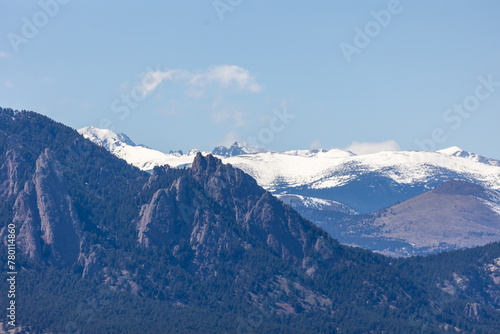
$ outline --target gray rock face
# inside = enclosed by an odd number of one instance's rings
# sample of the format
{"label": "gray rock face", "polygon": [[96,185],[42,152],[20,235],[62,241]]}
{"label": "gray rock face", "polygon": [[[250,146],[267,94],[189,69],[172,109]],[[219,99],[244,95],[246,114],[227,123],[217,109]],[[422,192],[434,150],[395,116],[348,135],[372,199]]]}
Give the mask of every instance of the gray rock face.
{"label": "gray rock face", "polygon": [[180,191],[182,180],[180,179],[168,189],[160,189],[154,194],[149,204],[142,206],[138,227],[139,233],[139,243],[149,247],[154,245],[159,246],[163,245],[170,246],[174,244],[179,238],[185,238],[189,236],[188,230],[192,228],[193,223],[192,218],[187,216],[188,212],[182,212],[182,208],[176,203],[176,198],[180,197]]}
{"label": "gray rock face", "polygon": [[47,149],[36,161],[36,170],[31,180],[27,182],[17,198],[14,207],[14,221],[19,228],[18,246],[22,252],[32,258],[39,257],[42,253],[55,263],[59,265],[70,265],[77,261],[80,252],[81,230],[81,225],[75,211],[73,203],[66,188],[64,178],[59,165],[51,151]]}
{"label": "gray rock face", "polygon": [[257,185],[256,181],[246,173],[229,165],[224,165],[222,161],[210,155],[204,157],[199,153],[192,164],[192,174],[204,187],[205,191],[223,207],[228,210],[233,212],[235,220],[254,237],[258,238],[272,248],[280,257],[293,263],[307,267],[307,263],[315,262],[307,256],[313,249],[318,240],[331,248],[331,252],[324,252],[325,258],[321,256],[321,260],[327,259],[329,255],[335,253],[336,244],[332,244],[328,235],[306,236],[310,226],[299,215],[269,193]]}
{"label": "gray rock face", "polygon": [[90,250],[87,254],[80,253],[79,259],[78,260],[84,267],[82,275],[83,278],[92,278],[96,276],[103,268],[102,260],[105,256],[105,249],[99,244],[92,246]]}
{"label": "gray rock face", "polygon": [[19,192],[20,188],[19,181],[19,166],[21,158],[17,151],[13,150],[9,150],[6,154],[6,159],[4,163],[0,167],[0,198],[6,198],[15,195]]}
{"label": "gray rock face", "polygon": [[[220,256],[231,242],[241,244],[245,244],[238,235],[229,229],[211,209],[209,204],[211,200],[203,192],[190,188],[188,177],[182,176],[172,182],[168,188],[157,190],[148,204],[144,205],[141,209],[138,221],[138,241],[142,246],[160,248],[165,246],[178,261],[186,266],[191,261],[190,267],[202,277],[206,277],[213,273],[213,269]],[[157,179],[159,174],[174,172],[168,169],[156,170],[150,179]]]}
{"label": "gray rock face", "polygon": [[42,246],[40,217],[37,205],[37,198],[34,183],[30,181],[31,182],[26,182],[25,186],[17,198],[14,207],[14,213],[15,211],[14,221],[19,228],[18,231],[17,244],[22,253],[33,259],[33,258],[40,259],[42,252]]}

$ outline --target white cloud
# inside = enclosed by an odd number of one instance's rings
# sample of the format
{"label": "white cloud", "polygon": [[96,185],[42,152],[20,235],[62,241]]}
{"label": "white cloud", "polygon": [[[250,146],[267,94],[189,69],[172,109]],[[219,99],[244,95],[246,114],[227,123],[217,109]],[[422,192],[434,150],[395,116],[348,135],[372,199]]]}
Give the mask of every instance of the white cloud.
{"label": "white cloud", "polygon": [[181,70],[168,70],[166,71],[152,71],[142,74],[141,86],[142,86],[144,92],[144,96],[150,95],[163,81],[168,80],[174,80],[183,75]]}
{"label": "white cloud", "polygon": [[2,51],[0,51],[0,58],[7,58],[11,55],[9,53]]}
{"label": "white cloud", "polygon": [[219,66],[211,66],[208,70],[193,76],[190,81],[191,84],[204,87],[205,86],[212,83],[217,83],[224,87],[235,87],[241,90],[248,91],[256,93],[261,91],[262,87],[257,83],[255,79],[250,73],[250,72],[241,67],[233,65],[221,65]]}
{"label": "white cloud", "polygon": [[217,85],[226,88],[234,88],[241,91],[247,91],[255,93],[259,92],[263,89],[256,81],[249,71],[241,67],[233,65],[221,65],[217,66],[211,66],[208,70],[194,72],[178,69],[152,70],[142,74],[140,85],[143,90],[145,97],[157,89],[160,84],[165,81],[169,81],[184,82],[188,87],[188,91],[190,95],[196,98],[202,97],[206,88],[212,85]]}
{"label": "white cloud", "polygon": [[400,147],[394,140],[390,140],[388,141],[371,143],[369,142],[359,142],[353,141],[345,150],[351,151],[355,154],[360,155],[366,154],[377,153],[383,151],[399,151]]}
{"label": "white cloud", "polygon": [[13,84],[10,80],[5,82],[5,87],[9,88],[13,88]]}
{"label": "white cloud", "polygon": [[318,149],[322,148],[321,147],[321,143],[320,140],[316,140],[316,141],[311,142],[309,146],[311,150]]}

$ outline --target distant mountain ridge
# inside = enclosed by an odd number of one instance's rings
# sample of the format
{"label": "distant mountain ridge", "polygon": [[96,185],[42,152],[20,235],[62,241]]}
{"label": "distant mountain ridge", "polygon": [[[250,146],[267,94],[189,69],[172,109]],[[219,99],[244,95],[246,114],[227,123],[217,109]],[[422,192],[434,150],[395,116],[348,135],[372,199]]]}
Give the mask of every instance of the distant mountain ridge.
{"label": "distant mountain ridge", "polygon": [[266,150],[254,146],[244,145],[238,142],[234,142],[229,148],[224,146],[219,146],[213,149],[211,153],[215,156],[228,157],[236,156],[245,154],[260,153],[265,152]]}
{"label": "distant mountain ridge", "polygon": [[[460,180],[480,186],[489,191],[500,191],[500,164],[498,160],[488,158],[453,147],[435,152],[400,151],[358,155],[340,149],[322,150],[292,150],[284,152],[245,150],[241,144],[236,143],[230,148],[217,148],[213,152],[221,154],[219,158],[223,161],[241,169],[256,179],[259,185],[278,196],[308,218],[324,227],[343,242],[362,246],[374,250],[401,255],[407,255],[416,250],[405,240],[390,242],[386,240],[397,240],[396,231],[394,236],[377,234],[378,238],[372,238],[370,243],[363,239],[353,239],[351,235],[366,233],[365,228],[360,225],[345,223],[351,219],[357,220],[357,214],[370,214],[408,200],[441,186],[448,181]],[[123,154],[128,144],[122,144],[114,149],[110,149],[112,153],[145,170],[155,165],[167,164],[172,167],[189,166],[194,157],[189,155],[162,155],[161,159],[152,159],[139,148],[133,157]],[[442,237],[442,246],[435,248],[418,247],[419,254],[436,250],[455,249],[472,245],[464,239],[457,244],[451,239]],[[493,209],[500,205],[500,199],[487,202]],[[91,136],[85,131],[80,130],[83,135],[92,140]]]}
{"label": "distant mountain ridge", "polygon": [[500,166],[500,160],[489,158],[469,152],[465,151],[460,148],[456,146],[455,146],[448,148],[437,151],[437,152],[453,156],[460,157],[475,161],[486,164],[488,164],[496,166]]}
{"label": "distant mountain ridge", "polygon": [[[457,147],[452,147],[434,152],[421,152],[409,151],[387,152],[358,156],[350,152],[337,149],[325,150],[294,150],[283,152],[272,152],[235,143],[230,148],[219,146],[213,150],[212,154],[221,158],[225,162],[241,168],[254,177],[260,185],[276,194],[293,194],[307,197],[340,202],[362,213],[370,213],[403,201],[437,187],[447,181],[457,179],[479,184],[491,190],[500,190],[500,161],[465,151]],[[85,128],[78,131],[92,141],[106,148],[115,155],[144,170],[150,170],[154,166],[167,164],[172,167],[188,166],[197,150],[184,154],[175,153],[167,154],[141,147],[130,147],[131,140],[125,135],[115,135],[111,131],[92,128]]]}
{"label": "distant mountain ridge", "polygon": [[[500,241],[500,194],[475,184],[463,181],[453,180],[447,182],[435,189],[422,194],[401,203],[368,215],[361,215],[324,223],[320,223],[327,231],[345,241],[349,240],[353,243],[383,252],[389,255],[419,255],[447,250],[468,248],[493,242]],[[342,223],[347,227],[342,231],[337,227]]]}

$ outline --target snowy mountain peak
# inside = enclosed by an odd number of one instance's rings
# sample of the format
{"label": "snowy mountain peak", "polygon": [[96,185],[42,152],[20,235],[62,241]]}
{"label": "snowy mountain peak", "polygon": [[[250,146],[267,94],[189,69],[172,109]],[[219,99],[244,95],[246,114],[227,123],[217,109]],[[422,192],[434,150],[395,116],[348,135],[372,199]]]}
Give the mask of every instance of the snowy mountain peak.
{"label": "snowy mountain peak", "polygon": [[156,166],[168,165],[175,167],[189,166],[192,163],[194,155],[200,150],[190,150],[186,155],[181,151],[177,151],[166,154],[142,145],[136,145],[129,137],[124,134],[117,134],[110,130],[91,127],[87,127],[78,130],[79,133],[94,143],[103,147],[118,157],[125,160],[129,163],[143,170],[148,171],[152,170]]}
{"label": "snowy mountain peak", "polygon": [[104,147],[110,151],[120,146],[126,145],[131,146],[137,146],[128,136],[122,133],[117,134],[110,130],[106,129],[101,129],[90,126],[78,130],[78,132],[86,138],[99,145]]}
{"label": "snowy mountain peak", "polygon": [[436,152],[441,153],[447,155],[454,156],[458,156],[465,151],[461,149],[462,148],[455,146],[450,147],[445,149],[439,150]]}
{"label": "snowy mountain peak", "polygon": [[448,148],[436,151],[438,153],[444,154],[445,155],[458,157],[463,158],[477,162],[478,162],[495,166],[500,166],[500,161],[482,156],[477,154],[466,151],[456,146],[453,146]]}
{"label": "snowy mountain peak", "polygon": [[212,154],[215,155],[225,157],[229,157],[247,154],[259,153],[266,152],[264,149],[254,146],[243,144],[238,142],[234,142],[228,149],[226,146],[219,146],[213,149]]}

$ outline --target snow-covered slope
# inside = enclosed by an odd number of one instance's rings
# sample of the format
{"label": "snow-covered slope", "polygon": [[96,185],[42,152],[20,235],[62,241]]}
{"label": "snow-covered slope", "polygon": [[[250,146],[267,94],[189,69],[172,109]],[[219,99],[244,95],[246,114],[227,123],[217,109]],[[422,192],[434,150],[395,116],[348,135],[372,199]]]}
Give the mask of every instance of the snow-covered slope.
{"label": "snow-covered slope", "polygon": [[441,185],[446,181],[456,179],[472,182],[493,190],[500,190],[500,168],[495,161],[478,160],[476,155],[458,156],[437,152],[420,152],[410,151],[388,152],[356,156],[348,152],[334,150],[298,154],[287,152],[280,153],[270,152],[232,157],[224,160],[252,175],[264,188],[277,193],[291,193],[306,196],[338,201],[348,205],[360,212],[369,213],[408,199]]}
{"label": "snow-covered slope", "polygon": [[93,127],[85,127],[77,131],[84,136],[84,137],[105,148],[116,156],[141,169],[141,170],[150,171],[156,166],[166,165],[167,164],[173,167],[190,166],[198,150],[191,150],[186,154],[174,153],[168,154],[139,145],[137,145],[133,142],[124,134],[118,134],[106,129],[100,129]]}
{"label": "snow-covered slope", "polygon": [[312,155],[295,155],[288,152],[278,153],[270,152],[259,154],[230,157],[226,161],[252,175],[264,187],[271,190],[279,190],[285,188],[306,185],[312,189],[322,189],[343,186],[365,174],[377,174],[382,175],[400,184],[411,184],[423,182],[438,178],[445,174],[458,174],[473,178],[488,187],[494,189],[500,189],[500,166],[477,161],[475,158],[463,158],[436,152],[382,152],[374,154],[356,156],[336,149]]}
{"label": "snow-covered slope", "polygon": [[296,209],[300,208],[302,210],[320,211],[327,212],[331,215],[332,211],[333,212],[346,215],[357,215],[358,213],[354,210],[346,205],[339,202],[316,198],[292,194],[275,194],[280,200]]}
{"label": "snow-covered slope", "polygon": [[478,162],[479,162],[496,166],[500,166],[500,161],[482,156],[477,154],[465,151],[460,148],[456,146],[455,146],[437,151],[438,152],[447,155],[464,158]]}

